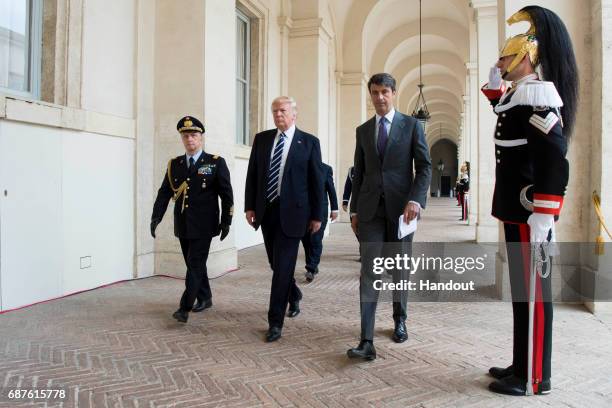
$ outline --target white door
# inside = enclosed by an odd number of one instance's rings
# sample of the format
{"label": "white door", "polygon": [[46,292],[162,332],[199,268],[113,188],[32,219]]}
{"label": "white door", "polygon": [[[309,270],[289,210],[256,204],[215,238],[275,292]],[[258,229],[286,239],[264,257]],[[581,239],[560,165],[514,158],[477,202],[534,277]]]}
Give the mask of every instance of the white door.
{"label": "white door", "polygon": [[0,121],[0,278],[1,310],[7,310],[58,296],[61,292],[61,277],[63,253],[62,247],[63,237],[61,217],[62,202],[60,185],[62,177],[61,166],[62,145],[59,130],[4,121]]}

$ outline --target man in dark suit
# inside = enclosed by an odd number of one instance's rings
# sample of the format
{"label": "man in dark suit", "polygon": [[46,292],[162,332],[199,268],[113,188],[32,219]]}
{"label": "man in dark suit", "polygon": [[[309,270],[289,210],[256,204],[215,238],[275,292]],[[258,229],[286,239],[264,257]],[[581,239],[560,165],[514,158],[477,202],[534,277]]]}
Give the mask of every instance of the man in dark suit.
{"label": "man in dark suit", "polygon": [[305,267],[306,271],[305,276],[307,282],[312,282],[318,271],[318,267],[323,248],[323,239],[328,217],[328,205],[331,205],[331,213],[328,218],[333,222],[338,218],[338,202],[333,179],[333,168],[323,162],[322,167],[322,174],[324,181],[324,186],[323,199],[321,207],[323,211],[321,215],[322,224],[320,230],[313,234],[307,232],[302,239],[306,263]]}
{"label": "man in dark suit", "polygon": [[351,196],[352,190],[352,182],[354,170],[354,168],[352,165],[349,169],[345,182],[344,187],[342,201],[342,207],[345,212],[348,211],[348,207]]}
{"label": "man in dark suit", "polygon": [[[395,111],[396,81],[390,74],[375,74],[368,83],[368,89],[376,112],[375,116],[357,128],[351,206],[352,228],[359,237],[362,257],[360,284],[361,328],[361,341],[358,347],[348,350],[348,357],[371,360],[377,357],[373,342],[375,314],[379,292],[374,289],[373,258],[382,256],[393,257],[399,252],[409,253],[413,233],[398,241],[399,216],[403,214],[404,223],[417,217],[425,206],[426,197],[431,178],[431,161],[422,126],[414,118]],[[407,291],[393,291],[394,341],[400,343],[408,339],[405,323],[406,317]],[[409,275],[406,270],[392,269],[393,282],[407,281]]]}
{"label": "man in dark suit", "polygon": [[[204,127],[200,121],[192,116],[186,116],[179,121],[177,125],[186,153],[170,160],[161,186],[154,204],[150,228],[154,239],[156,226],[161,222],[171,198],[175,201],[174,212],[174,233],[179,239],[187,269],[186,278],[186,288],[180,300],[180,307],[172,316],[180,322],[187,323],[189,311],[198,312],[212,306],[212,295],[207,274],[206,263],[212,238],[220,234],[221,241],[228,235],[233,213],[233,193],[230,180],[230,174],[225,160],[220,156],[208,154],[202,150]],[[222,205],[221,219],[219,221],[219,197]],[[193,306],[197,297],[197,305]]]}
{"label": "man in dark suit", "polygon": [[[349,211],[349,203],[351,198],[352,192],[352,186],[353,188],[352,182],[354,174],[354,167],[352,166],[348,169],[348,173],[345,182],[342,200],[342,207],[345,212]],[[356,260],[357,262],[361,262],[361,250],[360,255]],[[355,232],[355,237],[359,240],[358,236]],[[352,222],[352,217],[350,217],[350,218]]]}
{"label": "man in dark suit", "polygon": [[297,113],[295,101],[289,97],[277,97],[272,104],[272,111],[276,128],[255,135],[248,166],[245,194],[245,209],[247,222],[256,229],[261,226],[268,259],[273,272],[268,316],[269,328],[266,337],[268,343],[280,339],[286,310],[290,304],[288,316],[293,318],[299,314],[299,305],[302,295],[294,280],[294,273],[300,240],[308,232],[315,233],[320,229],[322,220],[323,182],[321,171],[321,155],[319,141],[316,137],[296,128],[295,123]]}

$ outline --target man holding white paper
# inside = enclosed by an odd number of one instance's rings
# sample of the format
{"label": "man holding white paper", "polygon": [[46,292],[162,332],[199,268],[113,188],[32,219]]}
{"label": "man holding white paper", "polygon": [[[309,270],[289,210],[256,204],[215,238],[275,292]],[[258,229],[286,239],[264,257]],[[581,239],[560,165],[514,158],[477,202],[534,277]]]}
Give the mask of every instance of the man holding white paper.
{"label": "man holding white paper", "polygon": [[[398,252],[409,253],[414,233],[398,239],[400,223],[398,217],[402,215],[404,223],[408,224],[419,216],[421,209],[425,207],[426,197],[431,178],[431,161],[422,126],[414,118],[395,111],[396,81],[390,74],[382,73],[373,76],[368,83],[368,90],[377,114],[357,128],[351,208],[352,228],[359,238],[362,257],[360,284],[361,339],[357,347],[347,350],[348,357],[372,360],[376,358],[376,352],[373,344],[375,315],[379,292],[374,289],[373,282],[380,277],[373,272],[373,260],[377,257],[394,257]],[[393,292],[393,316],[395,324],[393,340],[399,343],[406,341],[408,337],[405,323],[406,317],[407,295],[405,291]],[[393,269],[393,282],[409,279],[408,271]]]}

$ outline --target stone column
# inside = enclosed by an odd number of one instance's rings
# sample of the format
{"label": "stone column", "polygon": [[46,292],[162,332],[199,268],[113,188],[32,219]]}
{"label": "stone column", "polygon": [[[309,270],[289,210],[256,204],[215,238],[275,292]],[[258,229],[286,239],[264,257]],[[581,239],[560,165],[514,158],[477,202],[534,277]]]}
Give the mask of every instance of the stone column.
{"label": "stone column", "polygon": [[[157,0],[156,16],[155,110],[156,114],[155,161],[155,182],[160,183],[164,174],[168,159],[184,152],[176,127],[177,120],[188,113],[201,119],[206,129],[204,149],[209,153],[220,155],[226,160],[233,180],[240,175],[234,173],[235,121],[235,67],[235,3],[222,0],[186,0],[179,2],[172,0]],[[155,248],[156,253],[155,272],[184,276],[184,264],[178,242],[172,233],[172,215],[170,207],[160,228]],[[234,243],[234,231],[222,242],[214,238],[208,261],[209,276],[213,277],[237,266],[237,253]],[[234,195],[242,193],[235,190]]]}
{"label": "stone column", "polygon": [[[338,190],[342,191],[344,182],[348,174],[348,170],[353,164],[356,141],[355,136],[355,129],[366,120],[367,78],[363,72],[356,73],[344,73],[340,75],[340,93],[339,100],[340,120],[339,133],[337,138],[338,142],[338,146],[342,146],[338,150],[338,172],[339,186]],[[348,222],[349,216],[347,213],[341,212],[341,220]]]}
{"label": "stone column", "polygon": [[[581,72],[582,77],[592,74],[592,83],[589,89],[592,93],[592,125],[590,149],[590,191],[597,191],[600,196],[603,215],[607,221],[608,229],[612,229],[612,165],[609,158],[612,157],[612,138],[609,133],[612,126],[612,85],[609,80],[612,70],[612,55],[610,51],[612,47],[612,0],[593,0],[591,5],[592,31],[592,72]],[[606,243],[604,256],[596,256],[590,253],[583,259],[582,274],[582,283],[583,291],[594,298],[594,302],[586,302],[587,308],[594,313],[611,312],[612,308],[609,280],[605,271],[609,270],[612,248],[609,237],[602,231]],[[585,228],[586,241],[592,242],[599,233],[599,221],[591,203],[585,206],[588,208],[588,224]],[[575,134],[579,132],[578,128]]]}
{"label": "stone column", "polygon": [[[476,224],[476,237],[478,242],[496,242],[498,237],[498,224],[491,214],[491,206],[494,187],[495,173],[495,164],[494,146],[491,140],[494,132],[496,119],[489,102],[484,96],[478,96],[477,103],[478,116],[477,123],[478,130],[477,143],[477,154],[472,156],[477,160],[476,172],[471,179],[476,181],[477,191],[472,196],[472,205],[477,207]],[[474,17],[476,25],[477,55],[477,84],[472,85],[472,90],[487,81],[490,68],[498,58],[498,37],[497,0],[472,0],[471,5],[475,11]]]}
{"label": "stone column", "polygon": [[280,35],[280,58],[281,62],[280,75],[280,89],[282,95],[286,95],[289,93],[288,78],[289,50],[289,35],[290,31],[293,26],[293,22],[291,18],[286,16],[280,16],[277,21],[279,25]]}
{"label": "stone column", "polygon": [[294,19],[289,35],[288,72],[289,94],[295,98],[298,104],[298,113],[297,126],[317,136],[321,142],[322,157],[324,161],[329,161],[329,147],[332,142],[329,136],[329,98],[330,80],[335,80],[329,77],[329,43],[333,33],[322,18],[314,18]]}
{"label": "stone column", "polygon": [[478,105],[480,96],[477,73],[477,66],[475,62],[471,62],[466,64],[468,71],[469,85],[467,89],[469,93],[464,100],[469,113],[468,121],[469,123],[469,141],[466,154],[469,159],[470,165],[470,197],[469,224],[475,224],[479,214],[477,202],[479,190],[479,186],[477,181],[477,177],[479,168],[478,153]]}
{"label": "stone column", "polygon": [[134,278],[154,275],[155,243],[150,234],[150,217],[155,195],[160,181],[155,178],[154,159],[155,144],[154,95],[155,19],[155,3],[148,0],[137,0],[137,76],[135,104],[136,120],[136,157],[135,228],[135,258]]}

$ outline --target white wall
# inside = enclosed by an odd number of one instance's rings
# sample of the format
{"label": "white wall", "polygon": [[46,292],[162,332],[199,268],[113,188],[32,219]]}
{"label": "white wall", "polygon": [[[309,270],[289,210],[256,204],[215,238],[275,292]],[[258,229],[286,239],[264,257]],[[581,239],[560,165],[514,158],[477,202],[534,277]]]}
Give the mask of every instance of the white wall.
{"label": "white wall", "polygon": [[234,168],[232,171],[232,180],[234,195],[234,206],[235,210],[232,228],[235,238],[235,245],[237,249],[241,249],[263,243],[263,238],[260,230],[256,231],[247,223],[244,214],[244,200],[245,194],[246,176],[248,165],[248,159],[240,158],[236,158],[234,162]]}
{"label": "white wall", "polygon": [[83,109],[112,114],[126,118],[134,118],[135,64],[135,46],[136,36],[135,23],[136,17],[134,0],[89,0],[84,2],[83,19],[82,64],[82,87],[81,92]]}
{"label": "white wall", "polygon": [[[13,308],[132,277],[134,249],[134,140],[8,121],[0,121],[0,286],[2,310]],[[91,256],[91,268],[80,269],[80,257]]]}

